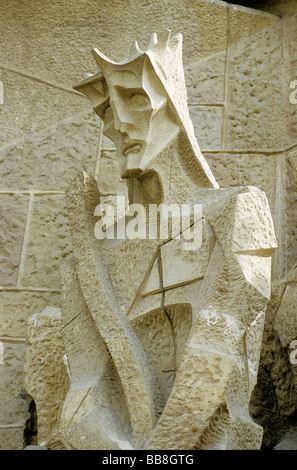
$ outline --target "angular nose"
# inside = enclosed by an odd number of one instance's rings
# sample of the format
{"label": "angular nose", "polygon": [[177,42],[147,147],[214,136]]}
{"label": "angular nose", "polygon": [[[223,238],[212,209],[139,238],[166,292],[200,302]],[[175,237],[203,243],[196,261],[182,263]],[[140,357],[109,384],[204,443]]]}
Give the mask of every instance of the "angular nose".
{"label": "angular nose", "polygon": [[114,127],[115,129],[123,134],[127,134],[134,129],[135,126],[133,124],[129,118],[129,115],[127,111],[123,109],[123,106],[121,106],[117,105],[114,101],[110,103],[112,108],[114,120]]}

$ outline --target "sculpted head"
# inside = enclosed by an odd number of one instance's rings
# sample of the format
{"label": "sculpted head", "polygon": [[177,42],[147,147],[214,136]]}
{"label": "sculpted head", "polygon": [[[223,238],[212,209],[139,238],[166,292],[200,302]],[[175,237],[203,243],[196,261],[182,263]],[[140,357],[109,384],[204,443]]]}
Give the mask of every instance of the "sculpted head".
{"label": "sculpted head", "polygon": [[106,85],[108,89],[108,102],[98,109],[97,113],[102,119],[104,123],[103,133],[115,143],[122,177],[128,178],[146,170],[148,165],[157,155],[177,134],[180,127],[174,123],[166,94],[152,67],[148,58],[145,54],[128,63],[121,66],[114,67],[110,74],[105,75]]}
{"label": "sculpted head", "polygon": [[182,58],[182,37],[180,33],[171,38],[169,30],[159,41],[155,33],[145,48],[141,50],[136,41],[132,47],[129,58],[117,63],[111,60],[95,48],[92,52],[101,72],[95,75],[73,88],[86,95],[92,102],[94,110],[103,121],[104,127],[103,133],[115,143],[117,151],[122,178],[136,178],[140,176],[147,170],[152,168],[153,162],[162,151],[182,132],[186,135],[197,161],[202,157],[202,168],[205,162],[201,154],[195,137],[192,123],[189,116]]}

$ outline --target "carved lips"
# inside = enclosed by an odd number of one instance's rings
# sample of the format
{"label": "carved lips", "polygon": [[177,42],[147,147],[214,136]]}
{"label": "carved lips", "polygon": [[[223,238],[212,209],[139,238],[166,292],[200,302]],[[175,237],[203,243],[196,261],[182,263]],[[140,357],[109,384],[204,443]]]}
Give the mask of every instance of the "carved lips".
{"label": "carved lips", "polygon": [[123,155],[126,156],[131,153],[135,153],[136,154],[140,152],[142,145],[138,143],[137,144],[133,144],[126,147],[123,152]]}

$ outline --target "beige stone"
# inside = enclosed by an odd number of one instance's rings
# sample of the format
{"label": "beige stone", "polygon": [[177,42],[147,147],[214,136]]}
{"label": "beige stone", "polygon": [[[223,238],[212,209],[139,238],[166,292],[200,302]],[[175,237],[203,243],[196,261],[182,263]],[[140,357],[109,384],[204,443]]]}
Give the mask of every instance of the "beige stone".
{"label": "beige stone", "polygon": [[0,253],[0,264],[1,268],[0,283],[1,286],[11,286],[17,283],[25,231],[26,225],[29,202],[29,199],[27,195],[23,196],[10,194],[1,194],[0,197],[1,201],[0,228],[2,234]]}
{"label": "beige stone", "polygon": [[[98,132],[100,135],[100,126],[96,117],[90,116],[87,109],[85,113],[77,113],[71,112],[71,118],[62,118],[55,103],[49,103],[46,109],[53,106],[57,111],[57,115],[51,122],[41,119],[42,128],[35,132],[24,132],[23,137],[17,132],[17,139],[7,145],[0,150],[0,170],[3,177],[0,188],[1,190],[20,191],[36,190],[41,191],[64,191],[67,186],[68,176],[76,174],[78,162],[80,167],[95,176],[96,155],[98,144]],[[69,104],[66,100],[65,107],[69,109]],[[10,171],[13,166],[14,171]]]}
{"label": "beige stone", "polygon": [[120,178],[120,171],[118,162],[116,158],[116,152],[112,150],[103,150],[101,156],[96,178],[98,183],[98,187],[101,194],[116,194],[125,193],[127,190],[126,182]]}
{"label": "beige stone", "polygon": [[87,306],[80,287],[73,263],[68,263],[63,266],[62,273],[63,281],[63,298],[62,333],[69,363],[70,377],[70,389],[67,394],[62,413],[60,426],[66,445],[71,448],[98,449],[111,448],[109,449],[131,448],[124,433],[131,435],[128,410],[123,394],[122,383],[116,378],[115,367],[108,351],[106,344],[94,324],[93,319]]}
{"label": "beige stone", "polygon": [[[230,196],[229,190],[239,186],[256,186],[266,193],[273,219],[278,247],[272,261],[273,295],[266,314],[261,359],[251,406],[253,419],[264,429],[263,445],[272,448],[294,426],[297,407],[294,365],[290,363],[289,339],[295,330],[294,283],[290,278],[297,263],[297,196],[291,159],[296,149],[296,105],[290,102],[290,83],[296,79],[296,0],[270,0],[257,5],[257,10],[215,0],[166,0],[162,3],[143,0],[125,2],[109,1],[104,6],[97,0],[66,2],[53,0],[46,6],[33,0],[22,2],[11,0],[1,7],[0,95],[1,137],[0,161],[1,189],[2,222],[0,232],[2,262],[0,283],[6,290],[0,292],[0,335],[5,337],[4,352],[8,337],[23,343],[28,314],[42,312],[46,305],[59,306],[59,266],[63,255],[68,260],[68,219],[60,216],[53,191],[63,192],[77,170],[85,171],[99,182],[100,201],[113,204],[117,193],[126,183],[121,180],[113,143],[101,134],[100,121],[88,100],[70,88],[88,73],[96,73],[97,68],[90,51],[95,45],[116,61],[128,56],[131,41],[138,37],[141,49],[153,30],[162,35],[167,28],[184,34],[184,66],[188,100],[196,137],[212,172],[222,190],[218,191],[197,190],[200,199],[194,198],[195,186],[190,187],[177,176],[185,170],[177,159],[169,167],[165,159],[160,167],[165,193],[173,188],[187,200],[203,201],[205,208],[219,201],[218,193]],[[168,398],[174,381],[175,370],[170,366],[163,368],[159,357],[166,356],[172,365],[172,342],[180,350],[175,359],[179,366],[191,321],[190,307],[181,305],[186,297],[194,302],[199,292],[205,298],[215,279],[222,252],[215,246],[216,263],[212,263],[207,283],[200,279],[190,284],[161,287],[158,262],[153,264],[139,281],[140,288],[128,312],[128,317],[156,371]],[[3,365],[0,386],[8,410],[1,424],[0,448],[22,448],[24,426],[29,408],[20,404],[22,393],[12,400],[25,349],[12,348],[9,356],[12,370]],[[226,429],[229,424],[228,410],[223,405],[213,415],[209,426],[199,441],[199,448],[227,447]],[[235,254],[236,263],[225,270],[244,268],[245,281],[251,290],[250,302],[259,300],[253,289],[253,273],[263,293],[268,287],[267,267],[257,271],[258,258],[248,254]],[[261,334],[261,315],[252,319],[251,333],[247,332],[250,367],[249,377],[253,385],[256,373],[259,338]],[[164,261],[164,267],[173,266],[169,276],[183,282],[180,265],[169,254]],[[244,424],[232,415],[233,430],[240,429],[240,435],[248,436]],[[46,192],[31,198],[33,211],[28,212],[29,191]],[[189,252],[181,258],[191,273],[191,266],[185,263],[193,256]],[[117,278],[117,287],[129,284],[128,279]],[[240,447],[246,445],[233,433],[234,439]],[[141,251],[135,254],[135,260],[141,260]],[[132,276],[137,277],[137,269],[131,268]],[[283,294],[284,305],[277,314]],[[165,304],[171,323],[162,308]],[[285,321],[287,306],[291,316]],[[193,174],[190,164],[186,172]],[[78,424],[77,436],[82,438]],[[110,377],[117,373],[112,368]],[[281,345],[278,328],[283,341]]]}
{"label": "beige stone", "polygon": [[[38,77],[71,88],[74,82],[81,80],[83,73],[93,73],[97,70],[88,52],[98,43],[108,54],[115,57],[119,60],[129,52],[129,43],[134,36],[145,39],[153,31],[162,32],[169,27],[174,31],[185,31],[185,60],[191,74],[191,63],[198,62],[190,78],[203,103],[211,101],[210,94],[218,97],[223,101],[224,79],[224,68],[227,44],[227,4],[221,1],[201,0],[189,3],[186,7],[178,1],[161,4],[149,3],[142,0],[129,5],[112,0],[106,8],[102,9],[99,1],[87,0],[72,7],[57,0],[52,1],[47,11],[47,21],[44,23],[44,9],[32,0],[21,6],[13,1],[5,9],[5,14],[1,20],[2,41],[3,47],[0,57],[0,62]],[[114,37],[120,38],[115,42],[110,40],[110,31]],[[211,68],[205,57],[213,57]],[[122,18],[125,18],[126,28],[122,27]],[[67,58],[65,61],[65,46],[67,42]],[[213,53],[221,54],[219,60]],[[18,17],[21,10],[22,16]]]}
{"label": "beige stone", "polygon": [[[1,401],[6,404],[1,408],[0,423],[0,430],[2,426],[14,428],[16,426],[24,429],[29,405],[28,399],[23,382],[23,359],[25,352],[25,341],[16,341],[12,338],[6,338],[4,342],[2,337],[3,347],[3,362],[0,366],[1,387],[0,390]],[[23,443],[23,440],[18,440],[17,446]]]}
{"label": "beige stone", "polygon": [[0,442],[1,442],[0,446],[1,450],[22,450],[23,448],[23,424],[18,427],[5,428],[1,429],[0,427]]}
{"label": "beige stone", "polygon": [[293,305],[296,287],[296,270],[292,270],[284,281],[276,283],[273,287],[271,298],[267,308],[263,335],[263,339],[257,383],[251,398],[250,409],[254,420],[264,428],[263,445],[267,448],[273,448],[287,433],[292,432],[297,403],[296,394],[296,365],[292,363],[290,355],[295,351],[290,346],[292,338],[296,339],[295,312]]}
{"label": "beige stone", "polygon": [[220,106],[190,106],[189,109],[191,118],[194,124],[195,134],[197,139],[200,144],[201,149],[205,150],[210,149],[212,150],[221,148],[222,142],[223,120],[223,108]]}
{"label": "beige stone", "polygon": [[46,288],[53,290],[60,290],[60,282],[59,267],[62,259],[70,256],[71,248],[71,244],[69,230],[66,213],[64,196],[62,195],[36,195],[33,202],[26,254],[23,275],[21,281],[21,285],[28,287]]}
{"label": "beige stone", "polygon": [[296,304],[296,299],[297,291],[295,283],[292,285],[287,285],[285,292],[282,299],[282,302],[279,309],[278,309],[275,321],[275,326],[278,332],[279,337],[283,348],[289,347],[292,342],[297,339],[297,321],[296,317],[297,313],[295,308]]}
{"label": "beige stone", "polygon": [[294,46],[294,41],[292,38],[296,37],[297,28],[296,23],[296,10],[294,11],[291,4],[292,11],[289,14],[285,15],[284,22],[284,65],[288,82],[290,87],[286,94],[289,94],[289,101],[285,109],[287,122],[286,131],[286,147],[291,147],[292,144],[296,145],[296,131],[297,127],[296,110],[296,59],[297,61],[296,53],[296,49]]}
{"label": "beige stone", "polygon": [[245,185],[254,186],[264,191],[267,197],[274,223],[278,246],[273,262],[273,276],[275,280],[282,280],[288,271],[293,268],[296,262],[295,256],[296,248],[296,188],[294,180],[294,151],[288,152],[265,153],[254,154],[253,152],[249,153],[241,153],[237,151],[231,153],[227,152],[221,152],[205,153],[208,162],[219,184],[233,187],[239,185]]}
{"label": "beige stone", "polygon": [[[215,235],[207,225],[205,221],[203,221],[201,231],[201,246],[195,250],[187,250],[183,249],[183,239],[174,239],[161,247],[163,285],[164,289],[177,285],[186,284],[191,281],[204,278],[212,251],[214,243]],[[197,263],[197,259],[199,259],[199,263]]]}
{"label": "beige stone", "polygon": [[47,306],[58,307],[60,304],[60,293],[56,292],[44,292],[32,291],[34,292],[19,290],[20,291],[10,290],[0,292],[0,313],[1,319],[0,336],[19,338],[25,339],[26,335],[27,322],[30,315],[41,311]]}
{"label": "beige stone", "polygon": [[[41,132],[48,127],[52,128],[67,116],[70,109],[75,115],[79,102],[82,109],[88,109],[81,97],[75,94],[69,90],[69,92],[49,86],[41,81],[37,81],[29,77],[25,77],[11,71],[1,70],[1,79],[5,93],[4,103],[1,107],[2,121],[0,140],[1,148],[10,143],[14,143],[30,135],[32,139],[32,133],[37,133]],[[38,113],[34,112],[38,107]]]}
{"label": "beige stone", "polygon": [[29,317],[28,324],[25,367],[25,386],[28,393],[32,398],[36,406],[37,419],[38,439],[37,443],[44,446],[45,445],[53,449],[63,449],[65,446],[62,440],[58,426],[63,404],[69,384],[69,378],[67,372],[67,358],[61,334],[61,316],[60,309],[53,307],[47,307],[40,313],[35,313]]}
{"label": "beige stone", "polygon": [[239,152],[222,152],[208,153],[206,149],[205,156],[215,176],[221,187],[247,186],[254,186],[264,191],[269,201],[272,212],[274,213],[276,200],[276,181],[277,167],[276,156],[272,154],[259,154]]}
{"label": "beige stone", "polygon": [[26,422],[29,417],[28,411],[30,402],[32,399],[25,390],[23,369],[26,346],[25,342],[28,318],[31,314],[48,305],[59,305],[60,301],[60,296],[54,293],[46,292],[4,291],[0,293],[0,314],[1,318],[0,339],[3,350],[3,355],[0,367],[1,384],[0,389],[1,398],[5,404],[2,408],[0,415],[1,448],[6,449],[22,449],[24,444],[24,431],[26,427]]}
{"label": "beige stone", "polygon": [[[284,124],[282,111],[286,103],[283,86],[280,80],[282,73],[282,56],[280,47],[282,31],[280,18],[264,13],[255,16],[253,11],[234,6],[230,10],[230,44],[228,94],[226,148],[234,147],[238,149],[255,148],[282,148],[284,143]],[[269,126],[264,125],[269,121]],[[268,105],[270,101],[272,105]]]}
{"label": "beige stone", "polygon": [[[101,197],[95,179],[85,173],[78,175],[67,191],[67,203],[75,264],[70,264],[63,269],[62,325],[65,325],[64,339],[70,366],[70,385],[63,408],[60,427],[64,441],[72,449],[124,449],[131,448],[154,449],[259,449],[262,441],[262,429],[249,415],[249,401],[256,382],[266,307],[270,297],[271,275],[271,257],[277,247],[273,224],[267,199],[263,191],[255,188],[234,188],[228,191],[220,189],[199,148],[186,103],[185,84],[181,60],[181,35],[170,37],[169,32],[159,39],[154,34],[143,51],[136,42],[132,47],[129,59],[117,64],[95,48],[93,55],[102,70],[75,87],[90,99],[95,111],[104,122],[104,134],[116,143],[120,176],[128,181],[129,215],[123,217],[125,237],[109,236],[120,227],[121,219],[109,226],[105,237],[95,237],[96,211]],[[186,249],[182,238],[188,233],[185,227],[177,229],[174,224],[176,213],[172,212],[169,219],[173,232],[163,237],[159,232],[152,240],[151,225],[151,214],[144,217],[145,229],[140,238],[128,230],[135,203],[141,204],[144,211],[151,210],[152,204],[180,204],[190,202],[202,205],[198,221],[192,212],[193,229],[201,225],[201,236],[195,248]],[[129,414],[131,429],[125,428],[120,421],[114,421],[115,405],[105,395],[107,375],[114,374],[108,366],[107,351],[112,359],[121,387],[114,390],[125,398],[127,407],[120,415]],[[168,161],[170,166],[171,185],[167,185]],[[88,345],[92,352],[81,351],[81,343]],[[154,222],[154,228],[161,228],[162,214],[159,223]],[[94,376],[95,369],[101,373]]]}

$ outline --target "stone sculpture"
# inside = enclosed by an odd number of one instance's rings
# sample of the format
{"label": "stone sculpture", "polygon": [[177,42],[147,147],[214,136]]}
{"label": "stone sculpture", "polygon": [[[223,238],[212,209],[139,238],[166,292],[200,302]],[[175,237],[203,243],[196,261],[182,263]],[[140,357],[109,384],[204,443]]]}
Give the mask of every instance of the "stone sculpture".
{"label": "stone sculpture", "polygon": [[90,98],[94,110],[104,123],[104,134],[116,143],[122,179],[127,181],[130,207],[138,202],[146,211],[153,205],[199,205],[202,210],[199,219],[192,218],[186,230],[199,226],[201,238],[199,245],[185,249],[179,231],[172,231],[167,239],[144,237],[107,237],[110,229],[114,234],[122,220],[127,225],[131,219],[127,214],[106,229],[106,237],[96,238],[94,232],[98,217],[96,210],[101,199],[95,179],[84,173],[79,174],[66,193],[74,259],[61,268],[63,285],[61,331],[69,364],[70,384],[60,417],[60,433],[67,449],[257,449],[261,446],[262,428],[252,421],[249,412],[249,400],[256,382],[265,312],[270,295],[271,258],[276,247],[273,224],[266,196],[262,191],[252,187],[220,189],[198,146],[188,111],[182,60],[182,36],[167,33],[159,41],[154,34],[144,51],[135,43],[127,60],[115,63],[95,49],[93,53],[101,71],[74,88]]}
{"label": "stone sculpture", "polygon": [[[286,274],[283,278],[273,283],[272,288],[271,298],[266,311],[266,317],[263,335],[263,340],[259,366],[258,382],[252,394],[251,405],[252,414],[257,423],[262,426],[264,431],[263,444],[267,448],[282,448],[286,442],[287,436],[294,430],[297,401],[296,391],[297,387],[297,315],[296,311],[297,289],[297,267],[295,264]],[[297,154],[294,150],[289,153],[287,160],[297,187]]]}

